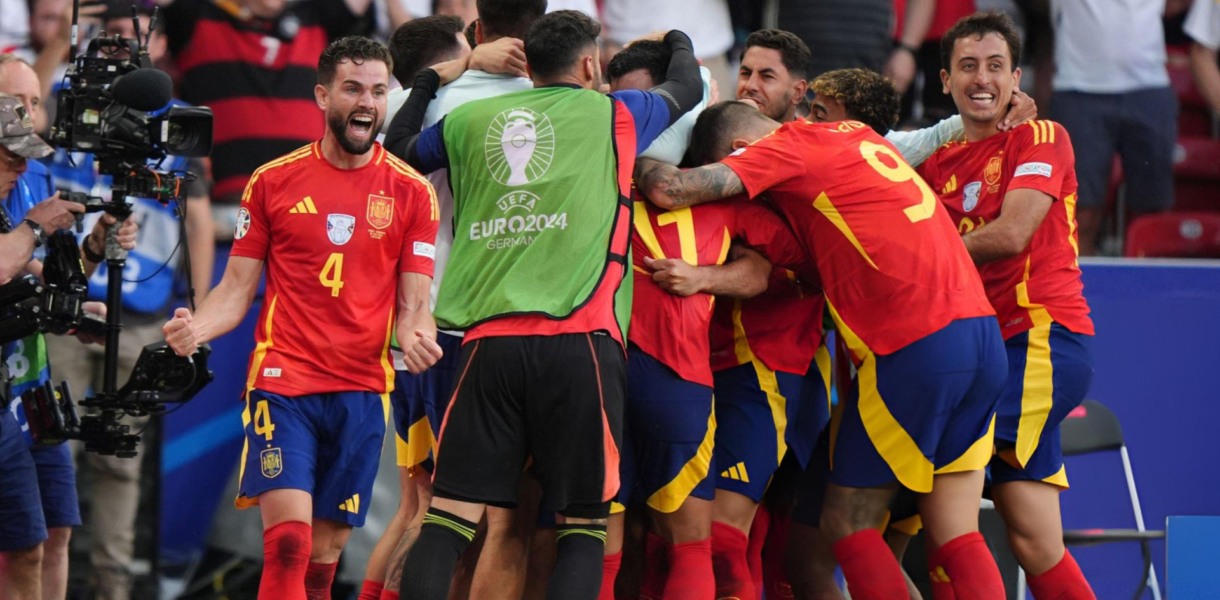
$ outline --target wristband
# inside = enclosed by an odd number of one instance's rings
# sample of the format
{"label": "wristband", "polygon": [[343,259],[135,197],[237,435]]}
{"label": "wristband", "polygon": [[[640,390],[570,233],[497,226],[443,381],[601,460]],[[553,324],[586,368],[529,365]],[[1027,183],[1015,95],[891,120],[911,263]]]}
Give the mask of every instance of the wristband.
{"label": "wristband", "polygon": [[85,242],[81,244],[82,253],[86,259],[95,264],[101,264],[105,259],[104,253],[98,253],[94,252],[89,241],[93,237],[91,236],[86,238]]}
{"label": "wristband", "polygon": [[910,53],[913,57],[917,57],[919,52],[918,48],[905,44],[900,41],[896,41],[895,45],[895,49],[900,49]]}

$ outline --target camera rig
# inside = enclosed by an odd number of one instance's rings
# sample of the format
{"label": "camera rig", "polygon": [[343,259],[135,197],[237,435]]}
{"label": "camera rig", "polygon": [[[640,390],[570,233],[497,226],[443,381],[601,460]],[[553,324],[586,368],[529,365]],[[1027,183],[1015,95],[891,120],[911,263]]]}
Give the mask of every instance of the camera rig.
{"label": "camera rig", "polygon": [[[106,234],[104,256],[107,267],[107,314],[104,322],[82,311],[88,287],[75,237],[62,234],[51,236],[42,281],[29,275],[0,287],[0,342],[8,342],[35,333],[84,333],[106,339],[102,389],[75,405],[65,382],[57,386],[48,383],[23,393],[22,401],[35,443],[54,444],[69,439],[84,440],[86,450],[123,457],[135,456],[138,439],[120,421],[121,417],[164,414],[169,405],[187,402],[214,377],[207,367],[210,348],[204,344],[191,357],[180,357],[162,343],[145,346],[126,385],[117,387],[124,269],[128,255],[117,240],[118,230],[133,211],[128,198],[148,198],[164,204],[178,201],[180,217],[185,196],[184,183],[195,177],[187,172],[165,172],[156,167],[168,155],[198,157],[209,155],[212,143],[212,115],[210,109],[170,105],[173,87],[167,75],[153,68],[147,52],[147,36],[142,44],[137,10],[132,7],[136,39],[100,36],[89,42],[86,53],[73,57],[59,96],[57,116],[49,140],[53,145],[73,151],[94,153],[100,174],[112,177],[110,201],[80,193],[65,193],[62,198],[85,205],[86,212],[104,212],[116,217]],[[188,282],[190,278],[185,226],[180,219],[180,242]],[[77,46],[79,0],[74,0],[72,53]],[[78,417],[76,406],[96,409],[95,414]],[[157,21],[155,11],[147,31],[150,37]],[[0,226],[5,232],[12,228],[6,216]]]}

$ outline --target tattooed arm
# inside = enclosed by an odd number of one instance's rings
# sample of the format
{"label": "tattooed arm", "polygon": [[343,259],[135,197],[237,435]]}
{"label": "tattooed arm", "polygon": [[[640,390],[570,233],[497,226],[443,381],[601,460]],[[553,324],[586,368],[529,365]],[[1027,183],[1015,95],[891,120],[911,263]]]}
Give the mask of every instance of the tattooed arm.
{"label": "tattooed arm", "polygon": [[684,171],[670,165],[646,158],[639,158],[636,165],[635,182],[638,189],[657,206],[669,210],[686,207],[705,202],[729,197],[746,192],[745,186],[735,172],[724,164],[716,163]]}

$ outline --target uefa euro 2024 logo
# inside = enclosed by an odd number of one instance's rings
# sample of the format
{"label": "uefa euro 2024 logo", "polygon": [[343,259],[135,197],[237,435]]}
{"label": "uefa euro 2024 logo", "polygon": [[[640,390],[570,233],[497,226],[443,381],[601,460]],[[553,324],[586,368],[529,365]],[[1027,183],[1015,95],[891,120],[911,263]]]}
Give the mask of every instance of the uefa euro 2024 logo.
{"label": "uefa euro 2024 logo", "polygon": [[547,116],[526,108],[514,108],[502,112],[493,119],[485,139],[485,148],[488,167],[491,174],[496,181],[504,185],[514,187],[534,182],[545,174],[552,162],[555,151],[555,132]]}

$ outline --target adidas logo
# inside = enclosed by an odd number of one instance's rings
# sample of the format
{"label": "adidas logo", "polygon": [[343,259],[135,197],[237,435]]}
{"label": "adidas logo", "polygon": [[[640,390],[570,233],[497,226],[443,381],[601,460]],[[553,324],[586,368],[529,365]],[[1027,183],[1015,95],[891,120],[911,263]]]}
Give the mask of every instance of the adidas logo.
{"label": "adidas logo", "polygon": [[744,462],[740,462],[736,465],[732,466],[727,470],[721,473],[720,476],[745,483],[749,483],[749,480]]}
{"label": "adidas logo", "polygon": [[359,494],[356,494],[339,505],[339,510],[352,513],[358,513],[360,506],[360,499]]}
{"label": "adidas logo", "polygon": [[949,194],[953,192],[957,189],[958,183],[954,174],[949,181],[944,187],[941,194]]}
{"label": "adidas logo", "polygon": [[298,202],[294,208],[290,209],[289,214],[319,214],[310,196],[306,196],[302,201]]}

